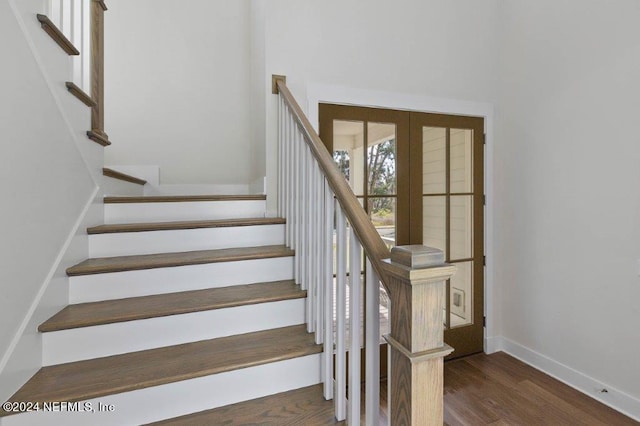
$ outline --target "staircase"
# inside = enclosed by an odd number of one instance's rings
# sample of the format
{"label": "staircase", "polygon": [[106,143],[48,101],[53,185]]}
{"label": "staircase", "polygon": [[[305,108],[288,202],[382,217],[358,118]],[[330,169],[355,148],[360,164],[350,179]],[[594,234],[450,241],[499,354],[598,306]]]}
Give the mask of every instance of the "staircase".
{"label": "staircase", "polygon": [[164,420],[171,424],[248,424],[335,424],[332,404],[323,400],[320,373],[322,345],[317,345],[304,324],[306,292],[293,282],[294,252],[284,246],[284,219],[265,217],[265,196],[187,196],[183,197],[105,197],[105,225],[88,228],[90,258],[68,269],[70,304],[38,327],[43,339],[43,366],[9,401],[39,403],[40,412],[0,412],[0,425],[109,425],[142,424]]}

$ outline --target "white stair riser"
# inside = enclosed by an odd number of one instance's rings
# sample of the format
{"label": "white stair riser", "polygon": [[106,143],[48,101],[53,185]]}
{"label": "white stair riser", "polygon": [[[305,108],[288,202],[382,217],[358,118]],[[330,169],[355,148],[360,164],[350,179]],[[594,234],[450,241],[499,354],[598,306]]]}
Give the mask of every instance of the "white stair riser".
{"label": "white stair riser", "polygon": [[148,319],[43,333],[43,362],[45,366],[167,346],[289,326],[303,324],[305,319],[305,298],[274,302]]}
{"label": "white stair riser", "polygon": [[284,225],[262,225],[258,226],[247,226],[195,229],[101,234],[89,235],[89,257],[103,257],[161,253],[200,250],[272,245],[279,245],[284,244]]}
{"label": "white stair riser", "polygon": [[230,286],[244,284],[293,279],[293,256],[276,258],[248,260],[152,269],[88,275],[69,277],[69,298],[71,304],[177,292],[183,291]]}
{"label": "white stair riser", "polygon": [[144,192],[144,187],[141,185],[105,176],[104,175],[103,180],[103,184],[102,186],[103,194],[109,196],[143,196]]}
{"label": "white stair riser", "polygon": [[266,202],[262,200],[241,200],[239,201],[212,201],[157,203],[113,203],[105,204],[105,223],[109,224],[124,223],[135,223],[169,221],[204,220],[265,217]]}
{"label": "white stair riser", "polygon": [[316,354],[303,357],[236,370],[204,377],[107,396],[80,402],[79,407],[83,407],[84,402],[90,403],[92,408],[96,411],[100,403],[104,406],[109,404],[113,405],[113,412],[53,412],[27,413],[10,416],[0,419],[1,426],[49,426],[55,424],[69,426],[103,425],[107,426],[138,425],[223,406],[320,383],[321,354]]}

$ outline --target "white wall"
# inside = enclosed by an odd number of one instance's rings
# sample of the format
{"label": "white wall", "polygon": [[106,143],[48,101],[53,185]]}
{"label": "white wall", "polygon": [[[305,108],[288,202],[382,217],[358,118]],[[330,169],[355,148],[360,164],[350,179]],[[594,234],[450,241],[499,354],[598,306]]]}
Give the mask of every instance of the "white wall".
{"label": "white wall", "polygon": [[542,0],[537,2],[501,0],[500,89],[496,117],[495,175],[496,195],[496,285],[500,289],[502,314],[500,331],[508,345],[535,359],[535,352],[558,369],[558,375],[576,370],[588,384],[586,391],[593,395],[604,386],[610,393],[600,395],[606,402],[621,405],[626,396],[611,391],[610,386],[636,399],[634,409],[629,398],[627,410],[640,418],[640,264],[640,134],[637,127],[640,114],[640,3],[634,0]]}
{"label": "white wall", "polygon": [[72,76],[71,60],[41,29],[34,14],[45,12],[43,0],[0,0],[0,78],[4,83],[0,100],[0,265],[0,399],[4,402],[41,364],[41,340],[36,326],[69,302],[65,267],[87,256],[86,238],[82,238],[81,218],[89,209],[94,213],[86,216],[99,221],[99,213],[94,207],[98,171],[102,164],[102,148],[82,135],[90,123],[90,110],[67,92],[63,82]]}
{"label": "white wall", "polygon": [[[510,351],[613,406],[639,418],[640,376],[637,360],[640,353],[639,302],[640,214],[640,146],[635,125],[640,115],[640,94],[637,78],[640,67],[640,3],[634,1],[571,0],[532,2],[517,0],[477,1],[318,1],[272,0],[265,12],[266,90],[270,85],[270,74],[287,74],[288,84],[304,110],[317,111],[307,100],[311,91],[313,101],[349,99],[350,95],[340,95],[340,87],[373,105],[398,107],[398,98],[422,105],[421,96],[495,104],[496,132],[489,128],[488,160],[493,164],[488,179],[495,228],[487,231],[489,262],[495,270],[487,316],[492,328],[489,345]],[[271,214],[275,211],[276,97],[266,95],[268,201]],[[331,96],[324,97],[323,88],[331,88]],[[609,394],[598,393],[605,386]]]}
{"label": "white wall", "polygon": [[265,104],[267,97],[271,96],[270,81],[265,80],[266,70],[265,14],[267,6],[264,0],[250,0],[250,22],[251,32],[250,45],[251,67],[251,118],[250,116],[252,135],[251,160],[251,183],[264,189],[264,179],[266,175],[266,164],[265,160],[266,150],[266,129]]}
{"label": "white wall", "polygon": [[[271,74],[287,74],[287,84],[303,108],[307,109],[307,85],[319,83],[408,94],[490,102],[495,94],[496,72],[496,1],[461,0],[457,1],[435,0],[370,1],[360,0],[346,2],[335,0],[321,1],[271,0],[266,11],[266,79],[270,79]],[[267,96],[268,141],[267,146],[267,194],[275,194],[277,182],[273,179],[276,161],[275,151],[276,96]],[[272,212],[275,206],[275,196],[267,200]],[[312,123],[318,118],[310,116]]]}
{"label": "white wall", "polygon": [[130,165],[159,165],[161,184],[248,184],[251,179],[250,72],[250,36],[249,0],[191,0],[187,3],[179,0],[113,0],[108,3],[109,10],[105,15],[105,128],[113,144],[106,152],[105,164]]}

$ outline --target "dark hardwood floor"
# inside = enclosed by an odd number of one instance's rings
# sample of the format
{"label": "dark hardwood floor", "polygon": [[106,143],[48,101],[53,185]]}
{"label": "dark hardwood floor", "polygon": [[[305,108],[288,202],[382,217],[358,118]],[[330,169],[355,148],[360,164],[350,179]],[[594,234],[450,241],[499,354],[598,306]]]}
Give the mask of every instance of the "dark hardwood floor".
{"label": "dark hardwood floor", "polygon": [[479,354],[445,363],[444,417],[446,425],[617,425],[638,425],[639,423],[625,416],[545,374],[502,352],[490,355]]}

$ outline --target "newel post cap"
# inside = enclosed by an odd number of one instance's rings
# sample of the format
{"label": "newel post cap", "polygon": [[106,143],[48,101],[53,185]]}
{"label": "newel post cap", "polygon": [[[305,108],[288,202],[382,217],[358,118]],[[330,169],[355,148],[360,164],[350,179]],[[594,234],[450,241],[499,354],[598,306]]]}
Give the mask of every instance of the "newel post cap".
{"label": "newel post cap", "polygon": [[391,249],[391,261],[408,267],[412,269],[418,269],[429,268],[437,266],[443,266],[445,263],[444,251],[436,248],[419,245],[406,245],[404,246],[396,246]]}
{"label": "newel post cap", "polygon": [[390,274],[413,285],[422,283],[435,282],[445,279],[447,279],[455,273],[456,266],[451,264],[446,263],[443,251],[436,248],[419,245],[408,245],[404,246],[397,246],[392,248],[390,259],[384,259],[385,270]]}

